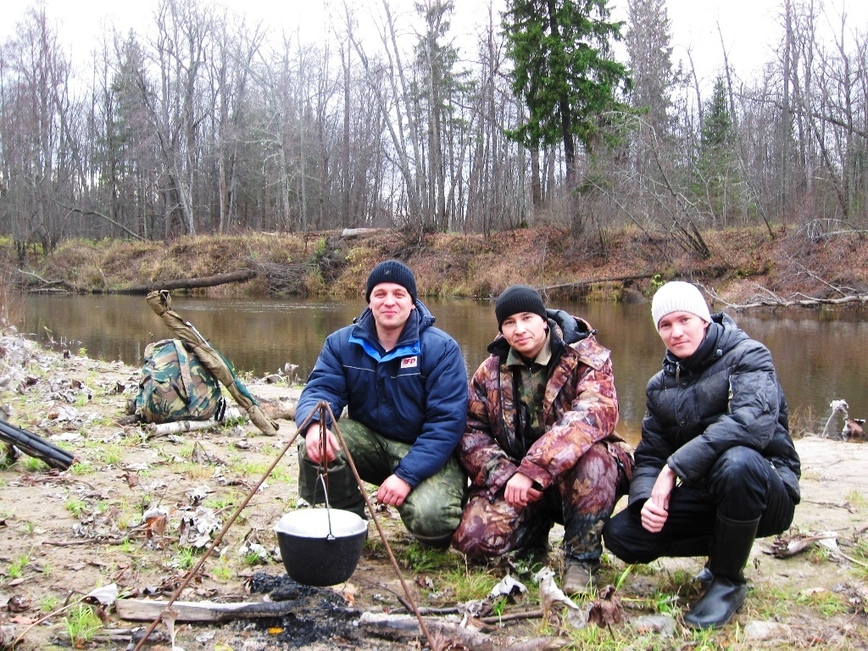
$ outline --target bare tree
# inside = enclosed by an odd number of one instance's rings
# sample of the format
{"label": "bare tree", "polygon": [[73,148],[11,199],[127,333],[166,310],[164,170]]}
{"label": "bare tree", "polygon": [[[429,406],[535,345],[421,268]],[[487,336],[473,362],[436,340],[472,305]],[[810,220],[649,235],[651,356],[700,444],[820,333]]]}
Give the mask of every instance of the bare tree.
{"label": "bare tree", "polygon": [[217,231],[226,233],[237,219],[237,206],[240,181],[239,176],[239,155],[245,132],[249,103],[246,97],[249,85],[250,71],[266,36],[261,24],[248,26],[244,20],[231,29],[225,19],[216,27],[214,51],[210,61],[211,71],[209,76],[212,84],[211,95],[215,97],[217,109],[211,115],[216,163],[217,217]]}
{"label": "bare tree", "polygon": [[62,235],[64,209],[57,202],[72,195],[77,189],[76,174],[81,172],[80,152],[74,128],[80,121],[75,104],[70,96],[70,66],[59,46],[56,30],[51,26],[44,7],[30,9],[2,51],[2,124],[0,128],[2,143],[2,172],[5,186],[3,200],[0,204],[0,221],[21,247],[32,241],[38,242],[45,253],[50,252]]}

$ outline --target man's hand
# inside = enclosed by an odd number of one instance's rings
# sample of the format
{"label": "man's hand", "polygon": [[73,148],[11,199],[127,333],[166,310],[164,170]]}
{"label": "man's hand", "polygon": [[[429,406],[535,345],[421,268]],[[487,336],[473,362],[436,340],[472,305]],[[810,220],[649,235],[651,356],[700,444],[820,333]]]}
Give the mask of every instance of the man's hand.
{"label": "man's hand", "polygon": [[516,507],[524,507],[531,503],[541,499],[543,492],[532,488],[533,480],[522,473],[515,473],[508,481],[505,487],[505,499],[510,506]]}
{"label": "man's hand", "polygon": [[396,475],[392,474],[379,486],[376,496],[379,503],[397,507],[401,505],[413,488],[405,481]]}
{"label": "man's hand", "polygon": [[668,466],[664,466],[655,482],[650,498],[644,504],[641,511],[641,520],[643,528],[652,533],[657,533],[661,531],[668,517],[669,500],[677,478],[676,474]]}
{"label": "man's hand", "polygon": [[[307,455],[310,460],[315,463],[320,463],[322,460],[322,448],[320,434],[320,423],[312,423],[308,428],[305,437],[305,443]],[[326,431],[325,460],[329,463],[335,460],[337,452],[340,448],[339,442],[333,433],[327,429]]]}

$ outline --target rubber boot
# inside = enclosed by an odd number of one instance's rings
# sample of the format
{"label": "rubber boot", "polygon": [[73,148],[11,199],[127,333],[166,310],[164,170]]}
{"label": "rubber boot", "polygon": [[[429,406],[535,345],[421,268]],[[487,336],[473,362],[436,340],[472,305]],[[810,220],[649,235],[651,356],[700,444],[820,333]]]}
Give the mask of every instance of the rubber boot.
{"label": "rubber boot", "polygon": [[692,628],[718,628],[724,626],[744,603],[747,590],[743,569],[747,563],[756,534],[759,520],[743,521],[730,520],[718,514],[708,567],[713,577],[708,589],[691,610],[684,617],[685,624]]}
{"label": "rubber boot", "polygon": [[708,563],[706,563],[702,570],[693,577],[693,581],[699,583],[702,590],[707,590],[709,587],[714,577],[714,576],[708,566]]}

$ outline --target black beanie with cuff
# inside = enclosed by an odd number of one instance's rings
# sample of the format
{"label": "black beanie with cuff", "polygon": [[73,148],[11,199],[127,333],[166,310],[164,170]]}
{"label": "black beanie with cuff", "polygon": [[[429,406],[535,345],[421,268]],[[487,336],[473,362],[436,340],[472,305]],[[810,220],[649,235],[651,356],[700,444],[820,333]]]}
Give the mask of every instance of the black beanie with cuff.
{"label": "black beanie with cuff", "polygon": [[539,293],[531,287],[523,285],[512,285],[499,295],[495,304],[495,312],[499,329],[507,318],[515,314],[525,312],[537,314],[546,322],[547,318],[545,305]]}

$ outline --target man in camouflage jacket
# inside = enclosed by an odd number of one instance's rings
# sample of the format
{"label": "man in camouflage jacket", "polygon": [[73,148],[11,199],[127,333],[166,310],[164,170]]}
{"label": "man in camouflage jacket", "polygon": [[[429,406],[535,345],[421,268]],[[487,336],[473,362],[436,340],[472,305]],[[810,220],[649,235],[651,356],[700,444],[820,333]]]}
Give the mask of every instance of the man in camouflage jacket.
{"label": "man in camouflage jacket", "polygon": [[472,482],[462,520],[453,537],[453,547],[473,558],[496,557],[514,550],[533,552],[547,547],[548,534],[554,522],[563,523],[565,560],[564,589],[573,594],[590,586],[602,552],[601,531],[628,482],[633,461],[614,431],[619,411],[609,350],[598,343],[588,323],[561,311],[547,311],[539,294],[530,287],[515,285],[505,290],[497,300],[495,311],[502,335],[488,346],[491,356],[480,365],[470,383],[467,427],[459,445],[460,459]]}

